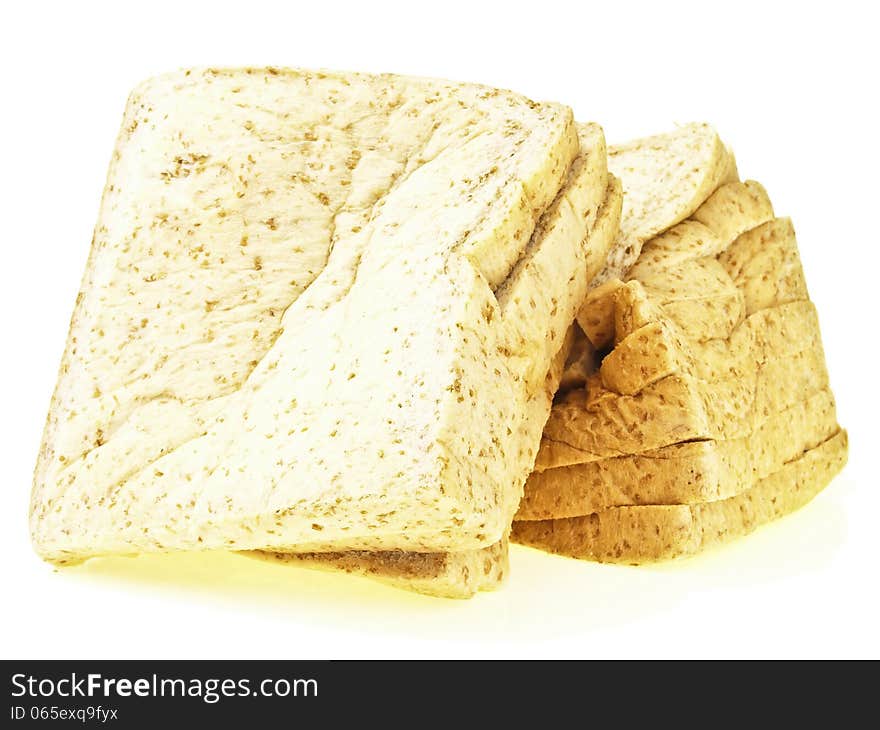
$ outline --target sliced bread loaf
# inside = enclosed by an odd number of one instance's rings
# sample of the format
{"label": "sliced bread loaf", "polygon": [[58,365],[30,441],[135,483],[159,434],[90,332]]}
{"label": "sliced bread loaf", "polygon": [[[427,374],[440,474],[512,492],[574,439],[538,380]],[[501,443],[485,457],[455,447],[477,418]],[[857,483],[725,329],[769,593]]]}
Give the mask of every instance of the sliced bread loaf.
{"label": "sliced bread loaf", "polygon": [[736,439],[686,441],[643,452],[533,472],[526,484],[524,496],[516,516],[516,520],[544,520],[585,515],[619,506],[668,504],[689,504],[724,499],[747,489],[785,463],[796,459],[803,451],[819,445],[837,432],[835,401],[829,388],[823,388],[791,406],[773,414],[750,434]]}
{"label": "sliced bread loaf", "polygon": [[638,261],[630,269],[627,282],[610,281],[590,293],[578,321],[595,352],[596,370],[587,376],[584,390],[576,388],[557,398],[512,533],[512,540],[577,557],[633,563],[687,554],[738,535],[799,506],[817,492],[846,461],[846,434],[838,427],[814,305],[809,300],[791,221],[774,217],[768,197],[756,182],[724,184],[688,219],[646,243]]}
{"label": "sliced bread loaf", "polygon": [[[649,450],[685,440],[740,438],[754,431],[769,413],[785,408],[828,384],[814,306],[808,300],[793,227],[788,219],[774,219],[765,191],[755,182],[722,185],[700,208],[700,213],[649,242],[626,284],[611,282],[591,292],[578,320],[594,348],[611,348],[581,394],[570,392],[552,410],[536,463],[536,471]],[[766,269],[749,263],[756,257],[780,275],[767,278]]]}

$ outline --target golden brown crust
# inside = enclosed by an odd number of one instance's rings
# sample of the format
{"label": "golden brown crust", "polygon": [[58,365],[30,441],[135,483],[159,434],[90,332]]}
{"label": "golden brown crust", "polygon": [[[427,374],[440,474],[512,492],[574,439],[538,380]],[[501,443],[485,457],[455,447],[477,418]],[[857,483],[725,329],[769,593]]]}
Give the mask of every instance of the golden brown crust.
{"label": "golden brown crust", "polygon": [[507,538],[483,550],[454,553],[421,553],[405,551],[350,551],[323,553],[302,553],[253,551],[245,554],[260,559],[308,568],[343,572],[370,578],[395,587],[428,595],[447,598],[469,598],[479,591],[494,590],[505,580],[509,571],[508,542]]}
{"label": "golden brown crust", "polygon": [[692,217],[649,242],[626,283],[611,281],[590,293],[577,321],[596,349],[614,345],[596,373],[588,378],[582,398],[570,392],[552,410],[535,464],[538,471],[642,452],[686,440],[742,438],[756,429],[773,413],[828,385],[815,310],[809,301],[790,220],[772,218],[772,206],[761,185],[751,182],[722,185]]}

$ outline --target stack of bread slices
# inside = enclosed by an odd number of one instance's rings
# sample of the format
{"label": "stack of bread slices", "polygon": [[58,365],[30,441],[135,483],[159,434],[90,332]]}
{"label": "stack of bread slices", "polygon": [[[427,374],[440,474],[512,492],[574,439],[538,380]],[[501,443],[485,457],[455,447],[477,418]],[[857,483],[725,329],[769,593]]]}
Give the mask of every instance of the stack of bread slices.
{"label": "stack of bread slices", "polygon": [[224,549],[282,563],[355,572],[421,593],[462,598],[498,586],[507,574],[509,540],[576,557],[633,562],[679,556],[742,533],[804,504],[846,461],[846,435],[837,425],[814,308],[808,299],[791,223],[776,217],[761,185],[739,182],[733,155],[710,126],[699,123],[607,150],[600,126],[575,123],[570,109],[488,87],[398,76],[251,68],[189,70],[152,79],[134,91],[126,110],[36,469],[30,526],[37,553],[58,565],[113,554]]}
{"label": "stack of bread slices", "polygon": [[834,399],[829,386],[815,308],[809,300],[791,220],[775,217],[768,195],[757,182],[723,182],[688,218],[648,241],[623,281],[612,280],[591,291],[577,319],[586,352],[594,364],[582,382],[572,373],[565,393],[559,393],[545,431],[534,471],[527,482],[513,532],[515,541],[564,554],[603,561],[636,563],[680,556],[743,534],[808,502],[845,462],[847,440],[836,419]]}

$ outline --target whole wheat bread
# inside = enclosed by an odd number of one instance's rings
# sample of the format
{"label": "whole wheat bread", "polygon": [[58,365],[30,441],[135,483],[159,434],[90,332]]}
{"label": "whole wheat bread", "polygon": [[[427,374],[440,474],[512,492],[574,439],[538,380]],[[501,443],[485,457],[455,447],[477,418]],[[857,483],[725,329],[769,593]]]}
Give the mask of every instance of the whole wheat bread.
{"label": "whole wheat bread", "polygon": [[[508,528],[540,436],[544,376],[582,296],[585,250],[557,245],[548,260],[539,221],[570,174],[580,145],[569,109],[482,86],[412,78],[265,68],[192,70],[154,78],[136,89],[126,108],[35,474],[30,520],[34,547],[46,559],[63,563],[99,554],[219,548],[438,550],[482,548],[498,542]],[[566,202],[550,217],[561,238],[583,240],[580,208]]]}
{"label": "whole wheat bread", "polygon": [[[649,243],[626,284],[611,282],[591,292],[578,320],[595,348],[613,347],[583,391],[571,391],[551,412],[535,467],[540,470],[658,448],[682,440],[704,438],[738,438],[752,432],[767,413],[788,407],[803,395],[825,388],[827,380],[814,306],[808,301],[793,228],[787,219],[765,219],[773,213],[765,192],[755,183],[730,183],[719,188],[701,209],[700,233],[694,226],[696,216]],[[744,268],[757,255],[779,275],[768,278],[759,267]],[[737,240],[723,240],[723,232]]]}
{"label": "whole wheat bread", "polygon": [[524,496],[516,516],[516,520],[542,520],[579,516],[602,511],[616,506],[688,504],[725,499],[753,486],[757,480],[768,475],[780,464],[793,460],[806,448],[813,448],[837,433],[834,397],[827,387],[772,415],[750,434],[736,439],[687,441],[644,452],[533,472],[526,484]]}
{"label": "whole wheat bread", "polygon": [[535,472],[528,480],[511,539],[563,554],[605,561],[639,562],[687,554],[743,533],[796,507],[824,486],[846,460],[846,434],[838,427],[814,308],[808,296],[791,221],[775,218],[763,188],[753,182],[723,184],[690,218],[646,243],[626,282],[611,281],[591,292],[578,320],[598,357],[582,391],[576,388],[559,396],[547,425]]}

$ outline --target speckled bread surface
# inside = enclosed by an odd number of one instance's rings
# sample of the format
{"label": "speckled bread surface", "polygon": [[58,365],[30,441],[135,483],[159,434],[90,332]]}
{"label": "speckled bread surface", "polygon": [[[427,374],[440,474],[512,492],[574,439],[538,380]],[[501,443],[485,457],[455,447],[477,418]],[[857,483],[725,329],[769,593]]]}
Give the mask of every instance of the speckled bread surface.
{"label": "speckled bread surface", "polygon": [[[687,236],[663,235],[666,244],[677,239],[683,248],[671,250],[669,266],[650,243],[646,248],[647,266],[641,260],[633,268],[632,279],[626,283],[610,283],[590,295],[610,298],[610,303],[598,302],[592,314],[579,318],[595,348],[612,347],[582,389],[569,392],[553,407],[536,463],[536,472],[641,453],[684,441],[744,439],[764,429],[776,414],[828,389],[828,379],[815,308],[808,298],[793,229],[788,219],[772,219],[743,232],[730,245],[692,246]],[[748,199],[757,188],[754,183],[734,183],[722,187],[715,195],[727,198],[737,187]],[[544,478],[533,475],[525,493],[562,477]],[[609,462],[611,472],[602,479],[613,479],[614,464],[630,464],[626,459]],[[683,252],[701,253],[708,249],[711,255],[690,260]],[[720,298],[734,302],[730,307],[713,306]],[[693,273],[709,270],[713,275],[701,279]],[[833,407],[824,425],[835,424]],[[728,225],[729,230],[739,232],[744,226]]]}
{"label": "speckled bread surface", "polygon": [[[476,550],[448,552],[375,551],[353,551],[300,553],[293,551],[247,551],[242,554],[271,562],[279,562],[292,566],[352,574],[375,580],[392,587],[441,598],[468,599],[478,592],[495,590],[503,583],[509,572],[508,534],[493,546]],[[546,408],[549,410],[574,339],[571,327],[547,374],[545,385]],[[600,221],[605,221],[605,215],[600,215]],[[609,208],[606,202],[603,212]]]}
{"label": "speckled bread surface", "polygon": [[[190,70],[153,78],[133,91],[124,115],[35,473],[30,528],[35,549],[49,561],[68,562],[102,554],[219,548],[242,549],[298,546],[299,550],[471,550],[496,544],[508,528],[543,425],[526,416],[571,318],[565,296],[577,300],[586,253],[581,248],[551,262],[541,261],[539,218],[550,208],[578,156],[578,134],[569,109],[482,86],[412,78],[265,68]],[[567,202],[545,219],[576,236],[585,222]]]}
{"label": "speckled bread surface", "polygon": [[[266,559],[274,559],[299,566],[330,570],[340,570],[372,578],[396,587],[434,596],[453,598],[469,598],[478,591],[492,590],[502,583],[508,572],[507,538],[501,542],[482,550],[439,553],[376,552],[362,551],[298,554],[281,552],[253,554]],[[587,238],[581,243],[587,253],[585,283],[595,274],[617,233],[622,201],[621,182],[612,177],[597,216],[590,210],[585,210],[585,220],[594,222]],[[534,418],[545,420],[562,375],[570,359],[572,348],[576,338],[577,327],[574,323],[568,330],[562,346],[554,358],[546,377],[542,403],[534,403]],[[582,155],[595,154],[601,150],[590,150],[590,127],[581,127]],[[596,166],[577,184],[583,184],[594,177],[607,178],[601,166]],[[407,572],[401,572],[401,565],[407,566]],[[571,179],[569,186],[578,183]],[[559,195],[569,192],[564,189]]]}
{"label": "speckled bread surface", "polygon": [[[442,598],[470,598],[478,592],[494,590],[502,584],[509,572],[508,537],[506,533],[504,538],[494,545],[476,550],[447,552],[378,551],[299,552],[293,551],[245,551],[244,555],[272,562],[280,562],[290,566],[348,573],[375,580],[396,588]],[[573,341],[573,333],[570,328],[547,374],[545,385],[546,408],[549,409]]]}
{"label": "speckled bread surface", "polygon": [[760,526],[797,510],[816,496],[846,464],[848,449],[847,433],[841,429],[833,436],[759,480],[753,486],[726,499],[689,504],[616,507],[596,513],[565,519],[514,522],[512,538],[516,542],[561,555],[597,561],[637,564],[684,557],[748,534]]}
{"label": "speckled bread surface", "polygon": [[[724,373],[717,378],[705,378],[685,371],[675,370],[646,385],[634,394],[623,394],[606,385],[600,372],[590,375],[583,390],[570,392],[555,406],[547,423],[535,467],[536,471],[646,451],[686,440],[739,438],[754,431],[774,412],[828,386],[828,376],[818,338],[806,332],[807,323],[815,320],[815,311],[810,303],[802,307],[787,305],[771,311],[775,317],[754,317],[746,330],[750,346],[749,357],[742,358],[742,370]],[[792,336],[800,337],[795,353],[774,358],[772,338],[761,335],[780,333],[786,337],[789,325]],[[778,329],[759,331],[765,321],[780,322]]]}
{"label": "speckled bread surface", "polygon": [[837,422],[834,398],[830,389],[815,307],[810,303],[791,221],[775,217],[764,188],[752,181],[727,183],[719,187],[690,217],[649,240],[624,281],[611,280],[590,292],[577,320],[594,351],[595,369],[586,376],[585,384],[558,395],[544,433],[535,471],[529,478],[512,533],[512,540],[568,555],[606,561],[640,562],[687,554],[738,535],[802,505],[845,464],[847,441]]}

